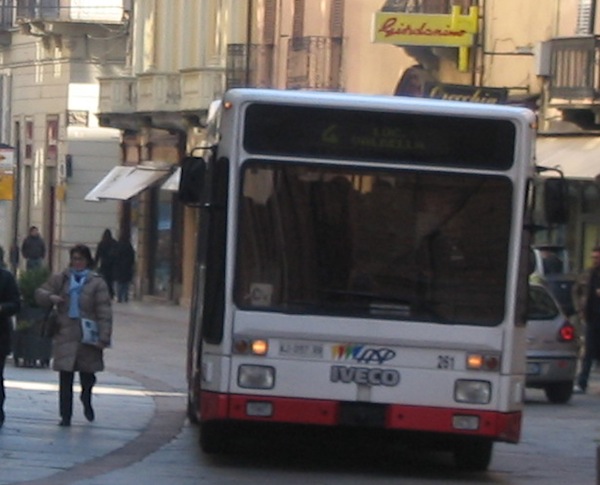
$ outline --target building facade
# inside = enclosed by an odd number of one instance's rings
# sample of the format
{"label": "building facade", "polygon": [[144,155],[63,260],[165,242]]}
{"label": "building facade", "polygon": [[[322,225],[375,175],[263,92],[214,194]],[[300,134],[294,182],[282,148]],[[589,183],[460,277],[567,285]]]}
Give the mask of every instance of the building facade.
{"label": "building facade", "polygon": [[533,234],[533,243],[565,246],[571,254],[573,268],[577,270],[586,265],[591,248],[600,242],[600,213],[597,178],[600,173],[598,142],[599,125],[597,56],[598,48],[598,12],[596,0],[551,0],[541,4],[532,0],[387,0],[373,18],[375,42],[388,43],[398,46],[415,57],[417,64],[406,71],[399,81],[396,91],[398,95],[421,96],[475,102],[496,102],[525,106],[538,112],[537,164],[560,169],[569,182],[569,223],[541,228]]}
{"label": "building facade", "polygon": [[97,175],[121,161],[120,136],[119,130],[100,128],[96,116],[99,92],[98,76],[118,70],[124,64],[127,33],[123,3],[112,0],[78,2],[76,7],[67,1],[35,1],[5,0],[0,7],[0,69],[2,73],[3,121],[1,132],[2,141],[14,149],[13,189],[9,221],[4,220],[5,245],[18,248],[32,224],[39,228],[47,246],[47,264],[55,270],[68,264],[68,249],[75,243],[87,243],[94,249],[104,228],[116,228],[114,214],[116,205],[97,206],[83,200],[83,196],[95,182]]}
{"label": "building facade", "polygon": [[14,217],[9,244],[22,238],[30,224],[39,226],[50,245],[52,266],[64,265],[65,251],[73,241],[95,245],[104,227],[131,236],[138,255],[135,281],[136,295],[186,304],[190,303],[199,212],[182,206],[175,195],[180,161],[203,142],[210,103],[230,88],[243,86],[435,97],[473,102],[499,102],[530,107],[539,113],[538,163],[561,167],[570,182],[571,220],[567,226],[547,228],[535,235],[540,241],[564,244],[574,252],[576,267],[584,264],[588,249],[600,239],[600,198],[597,182],[598,85],[595,61],[598,41],[595,34],[598,14],[595,0],[547,0],[542,7],[536,0],[100,0],[73,4],[65,0],[6,0],[1,2],[0,57],[0,95],[5,102],[0,119],[0,141],[16,149],[15,194],[10,212]]}
{"label": "building facade", "polygon": [[380,0],[285,1],[273,0],[146,0],[133,3],[132,32],[129,72],[125,75],[107,76],[100,79],[100,125],[119,129],[123,132],[124,164],[148,164],[165,163],[171,167],[160,181],[134,197],[122,201],[121,227],[130,227],[137,236],[138,260],[137,285],[140,295],[188,304],[191,298],[198,217],[197,211],[183,207],[178,201],[168,176],[175,173],[180,160],[203,142],[209,106],[229,88],[245,86],[253,87],[360,92],[375,94],[392,94],[399,75],[415,61],[403,51],[393,46],[372,44],[370,36],[372,13],[381,5]]}

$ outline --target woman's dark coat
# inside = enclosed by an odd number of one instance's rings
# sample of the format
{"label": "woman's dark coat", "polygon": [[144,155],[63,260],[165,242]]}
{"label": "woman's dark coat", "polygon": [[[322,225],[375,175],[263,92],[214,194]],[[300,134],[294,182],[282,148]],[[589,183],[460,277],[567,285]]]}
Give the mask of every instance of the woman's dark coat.
{"label": "woman's dark coat", "polygon": [[[52,275],[35,293],[36,302],[41,306],[49,308],[52,304],[50,299],[50,295],[60,295],[65,301],[57,306],[58,312],[59,331],[53,338],[53,369],[59,371],[80,371],[94,373],[104,369],[103,350],[96,346],[81,343],[82,334],[80,320],[68,317],[69,301],[70,272],[67,268],[64,272]],[[112,330],[112,315],[111,300],[106,282],[98,273],[91,271],[81,292],[79,302],[81,317],[96,321],[99,327],[100,341],[106,346],[110,345]]]}
{"label": "woman's dark coat", "polygon": [[21,304],[20,293],[14,277],[9,271],[0,268],[0,304],[1,308],[0,315],[0,357],[6,357],[11,351],[11,338],[12,326],[11,317],[19,312]]}

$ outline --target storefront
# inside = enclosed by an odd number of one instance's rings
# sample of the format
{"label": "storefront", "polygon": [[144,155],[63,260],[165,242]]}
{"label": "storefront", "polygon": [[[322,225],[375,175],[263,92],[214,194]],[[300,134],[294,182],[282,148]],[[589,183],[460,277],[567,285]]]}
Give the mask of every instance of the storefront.
{"label": "storefront", "polygon": [[598,183],[600,174],[600,137],[596,136],[539,136],[537,140],[536,155],[536,161],[537,165],[559,169],[568,181],[569,211],[569,222],[567,226],[537,233],[538,242],[558,243],[566,246],[570,253],[573,269],[579,270],[587,266],[589,255],[593,247],[600,243],[600,187]]}

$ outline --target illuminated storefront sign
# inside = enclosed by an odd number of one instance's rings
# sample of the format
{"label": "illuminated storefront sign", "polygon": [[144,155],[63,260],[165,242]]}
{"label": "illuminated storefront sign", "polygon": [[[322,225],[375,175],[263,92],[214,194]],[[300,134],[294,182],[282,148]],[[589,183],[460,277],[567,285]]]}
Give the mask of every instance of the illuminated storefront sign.
{"label": "illuminated storefront sign", "polygon": [[475,38],[474,34],[478,33],[478,7],[471,7],[468,15],[460,15],[461,7],[453,7],[451,15],[415,14],[407,14],[392,12],[377,12],[374,17],[373,36],[373,41],[377,43],[385,43],[397,45],[464,47],[473,46]]}
{"label": "illuminated storefront sign", "polygon": [[455,47],[459,48],[459,71],[468,71],[469,59],[469,48],[475,44],[475,35],[478,31],[478,23],[479,11],[478,7],[470,7],[468,15],[461,15],[461,6],[453,6],[450,15],[424,14],[410,14],[394,12],[376,12],[373,19],[373,32],[372,36],[373,42],[391,44],[399,46],[430,46]]}
{"label": "illuminated storefront sign", "polygon": [[499,104],[507,102],[508,90],[504,88],[476,87],[478,86],[450,84],[432,83],[426,82],[424,88],[423,97],[448,100],[484,103],[489,104]]}

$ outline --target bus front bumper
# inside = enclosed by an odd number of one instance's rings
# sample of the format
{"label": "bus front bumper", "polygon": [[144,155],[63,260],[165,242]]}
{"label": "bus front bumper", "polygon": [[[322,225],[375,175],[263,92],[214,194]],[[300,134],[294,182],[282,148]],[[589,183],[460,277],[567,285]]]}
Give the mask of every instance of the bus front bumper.
{"label": "bus front bumper", "polygon": [[357,426],[417,432],[470,435],[505,442],[517,443],[520,438],[522,412],[518,411],[506,412],[472,409],[352,402],[344,402],[325,400],[223,394],[203,391],[200,398],[200,414],[202,422],[217,420],[222,421],[247,421],[325,426]]}

